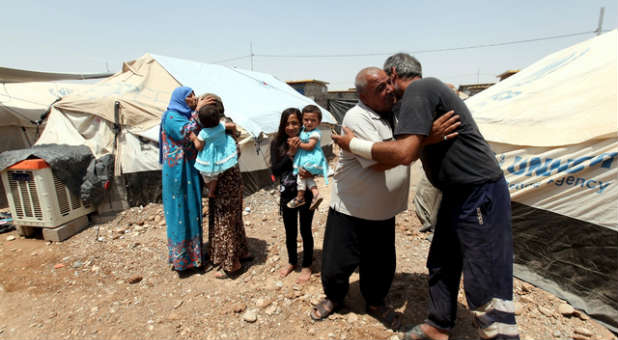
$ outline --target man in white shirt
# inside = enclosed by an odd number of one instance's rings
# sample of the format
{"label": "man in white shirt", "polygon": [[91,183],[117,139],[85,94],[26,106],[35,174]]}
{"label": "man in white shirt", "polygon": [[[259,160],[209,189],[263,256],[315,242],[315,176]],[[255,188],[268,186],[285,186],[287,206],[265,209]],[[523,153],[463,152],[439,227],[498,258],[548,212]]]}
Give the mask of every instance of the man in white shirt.
{"label": "man in white shirt", "polygon": [[[388,167],[349,152],[341,150],[336,168],[331,195],[331,202],[326,224],[323,247],[321,277],[326,298],[316,305],[310,313],[314,321],[323,319],[342,306],[349,287],[349,277],[358,266],[360,288],[367,305],[367,312],[394,330],[399,327],[399,315],[385,305],[385,298],[390,288],[396,268],[395,235],[395,215],[407,209],[410,175],[410,166]],[[361,102],[346,113],[341,126],[351,128],[355,135],[374,142],[393,140],[394,117],[391,111],[394,103],[394,90],[387,74],[381,68],[369,67],[359,71],[354,83]],[[439,139],[446,133],[444,125],[452,124],[452,120],[444,124],[448,117],[437,123]]]}

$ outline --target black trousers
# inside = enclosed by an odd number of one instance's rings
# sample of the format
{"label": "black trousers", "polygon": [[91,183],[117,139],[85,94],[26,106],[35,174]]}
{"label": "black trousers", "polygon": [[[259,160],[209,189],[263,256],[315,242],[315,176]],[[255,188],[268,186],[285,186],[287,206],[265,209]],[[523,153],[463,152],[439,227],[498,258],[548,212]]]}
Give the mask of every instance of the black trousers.
{"label": "black trousers", "polygon": [[476,317],[482,329],[487,327],[485,334],[492,338],[518,338],[512,301],[513,279],[513,246],[511,224],[510,197],[504,177],[496,181],[478,185],[462,186],[444,191],[434,235],[428,256],[427,267],[429,271],[429,293],[430,297],[428,323],[443,330],[449,330],[455,325],[459,285],[462,273],[464,278],[464,290],[469,308],[479,313]]}
{"label": "black trousers", "polygon": [[312,266],[314,243],[311,227],[314,211],[309,210],[309,204],[308,203],[300,207],[291,209],[284,204],[281,206],[281,210],[286,236],[286,246],[289,260],[289,264],[296,266],[298,262],[297,257],[297,247],[296,243],[298,232],[298,223],[300,220],[300,229],[303,245],[303,256],[302,267],[306,268]]}
{"label": "black trousers", "polygon": [[349,288],[349,277],[358,266],[360,279],[360,290],[367,304],[373,306],[383,305],[393,279],[396,267],[395,234],[395,217],[382,221],[374,221],[357,218],[340,213],[331,208],[328,214],[324,238],[321,276],[323,288],[327,298],[337,304],[342,304]]}

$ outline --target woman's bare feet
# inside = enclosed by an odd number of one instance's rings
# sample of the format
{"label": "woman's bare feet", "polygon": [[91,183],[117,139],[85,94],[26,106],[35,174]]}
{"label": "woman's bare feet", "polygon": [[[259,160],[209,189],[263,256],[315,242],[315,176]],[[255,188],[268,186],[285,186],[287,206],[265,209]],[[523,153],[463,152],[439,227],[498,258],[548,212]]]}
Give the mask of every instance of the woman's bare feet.
{"label": "woman's bare feet", "polygon": [[310,280],[312,272],[310,267],[303,267],[300,274],[296,281],[297,285],[298,284],[304,283]]}
{"label": "woman's bare feet", "polygon": [[284,278],[290,274],[295,268],[295,266],[290,264],[289,264],[283,268],[279,271],[280,277],[280,278]]}

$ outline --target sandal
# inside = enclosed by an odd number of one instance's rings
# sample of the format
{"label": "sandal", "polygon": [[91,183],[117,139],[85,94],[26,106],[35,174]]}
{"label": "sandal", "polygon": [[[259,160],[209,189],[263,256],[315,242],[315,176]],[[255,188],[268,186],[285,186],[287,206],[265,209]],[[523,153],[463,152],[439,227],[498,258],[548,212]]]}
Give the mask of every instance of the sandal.
{"label": "sandal", "polygon": [[388,328],[395,330],[399,329],[401,325],[401,314],[397,312],[391,308],[385,305],[375,306],[369,306],[368,304],[366,311],[370,315],[379,321],[383,324]]}
{"label": "sandal", "polygon": [[323,200],[323,198],[319,196],[313,198],[309,208],[309,210],[315,210],[320,204]]}
{"label": "sandal", "polygon": [[405,331],[403,336],[403,340],[434,340],[422,330],[421,325],[422,324],[418,324],[411,329],[407,331]]}
{"label": "sandal", "polygon": [[310,317],[315,321],[319,321],[323,320],[340,308],[339,305],[324,297],[317,305],[313,307],[310,313]]}
{"label": "sandal", "polygon": [[287,205],[288,208],[297,208],[305,204],[305,201],[303,200],[299,200],[296,198],[294,198],[288,202]]}

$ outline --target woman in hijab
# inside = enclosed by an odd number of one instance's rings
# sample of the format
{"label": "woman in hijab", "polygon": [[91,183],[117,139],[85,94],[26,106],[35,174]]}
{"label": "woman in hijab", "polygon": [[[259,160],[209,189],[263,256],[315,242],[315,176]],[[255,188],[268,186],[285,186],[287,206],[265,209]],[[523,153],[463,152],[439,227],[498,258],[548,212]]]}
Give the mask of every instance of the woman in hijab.
{"label": "woman in hijab", "polygon": [[202,252],[202,206],[199,173],[194,167],[197,152],[192,142],[198,129],[195,121],[191,119],[192,111],[196,108],[198,100],[191,88],[187,87],[178,87],[173,91],[168,108],[164,114],[161,122],[160,139],[160,161],[162,165],[162,188],[163,204],[167,228],[167,234],[169,254],[169,262],[174,270],[180,272],[188,269],[201,267],[203,263]]}

